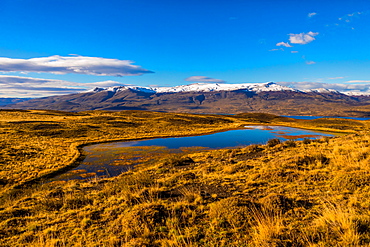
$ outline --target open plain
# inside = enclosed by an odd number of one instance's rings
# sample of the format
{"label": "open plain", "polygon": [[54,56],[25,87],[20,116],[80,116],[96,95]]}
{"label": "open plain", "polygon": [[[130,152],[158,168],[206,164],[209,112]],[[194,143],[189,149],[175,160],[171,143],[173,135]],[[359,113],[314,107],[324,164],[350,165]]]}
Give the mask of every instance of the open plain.
{"label": "open plain", "polygon": [[[1,114],[1,165],[0,246],[367,246],[370,242],[370,209],[369,122],[345,119],[296,120],[267,114],[202,115],[131,111],[114,112],[94,111],[74,113],[54,111],[2,110]],[[47,178],[64,172],[78,164],[83,157],[81,147],[88,144],[124,140],[132,140],[159,137],[196,135],[238,128],[252,124],[279,125],[339,133],[337,137],[312,140],[280,142],[272,139],[265,145],[253,145],[240,148],[202,151],[190,149],[182,154],[164,154],[116,177],[50,182],[45,182]]]}

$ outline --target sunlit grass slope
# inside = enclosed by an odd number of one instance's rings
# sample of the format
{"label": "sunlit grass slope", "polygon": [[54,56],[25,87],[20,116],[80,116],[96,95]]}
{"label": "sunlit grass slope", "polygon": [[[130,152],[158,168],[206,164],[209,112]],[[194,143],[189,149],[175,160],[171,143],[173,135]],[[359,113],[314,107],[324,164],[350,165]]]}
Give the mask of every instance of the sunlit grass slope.
{"label": "sunlit grass slope", "polygon": [[[370,242],[370,137],[368,133],[368,122],[350,120],[328,119],[309,121],[297,121],[264,114],[243,114],[232,116],[199,115],[143,112],[93,112],[71,113],[43,111],[2,111],[1,131],[2,139],[1,165],[0,246],[367,246]],[[37,183],[36,179],[71,165],[80,157],[77,146],[87,143],[125,139],[133,139],[166,136],[199,134],[240,127],[247,124],[271,124],[353,133],[343,136],[312,141],[271,141],[266,145],[254,145],[242,148],[198,152],[190,149],[187,154],[166,154],[118,177],[101,180]]]}
{"label": "sunlit grass slope", "polygon": [[10,187],[51,173],[74,163],[80,155],[78,148],[82,144],[115,140],[123,140],[180,135],[191,135],[239,127],[242,121],[235,121],[227,117],[209,116],[193,116],[189,114],[177,114],[142,112],[129,111],[117,113],[96,111],[77,113],[73,113],[50,111],[0,111],[1,162],[0,181],[3,186]]}

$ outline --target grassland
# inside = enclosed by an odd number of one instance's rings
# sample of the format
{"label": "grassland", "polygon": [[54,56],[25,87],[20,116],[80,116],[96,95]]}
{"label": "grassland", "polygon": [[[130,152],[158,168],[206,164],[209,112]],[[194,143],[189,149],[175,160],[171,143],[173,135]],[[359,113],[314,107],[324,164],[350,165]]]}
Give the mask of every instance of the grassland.
{"label": "grassland", "polygon": [[[230,116],[180,114],[131,111],[117,112],[96,111],[73,113],[50,111],[0,111],[1,154],[0,246],[368,246],[370,242],[370,138],[368,134],[369,122],[352,120],[328,119],[301,121],[283,118],[265,114],[241,114]],[[339,132],[347,135],[313,141],[289,141],[282,143],[271,141],[266,145],[254,145],[243,148],[206,151],[189,150],[186,154],[166,154],[117,177],[82,181],[42,183],[42,179],[71,167],[81,158],[80,147],[90,143],[169,136],[194,135],[236,128],[251,124],[280,125]]]}
{"label": "grassland", "polygon": [[235,122],[225,117],[211,117],[201,116],[197,117],[185,114],[175,114],[127,111],[118,113],[106,112],[93,112],[71,113],[52,111],[0,111],[1,150],[1,182],[6,188],[21,184],[56,172],[77,162],[80,155],[79,147],[91,143],[119,140],[127,140],[179,135],[191,135],[216,131],[238,127],[241,122]]}

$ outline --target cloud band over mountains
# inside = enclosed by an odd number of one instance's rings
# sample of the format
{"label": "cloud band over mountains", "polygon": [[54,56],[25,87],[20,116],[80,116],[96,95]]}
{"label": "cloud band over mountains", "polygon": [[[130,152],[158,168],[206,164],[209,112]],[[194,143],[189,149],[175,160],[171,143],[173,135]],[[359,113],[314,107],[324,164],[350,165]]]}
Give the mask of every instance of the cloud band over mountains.
{"label": "cloud band over mountains", "polygon": [[185,81],[196,82],[201,82],[218,83],[224,83],[225,81],[220,79],[216,79],[204,76],[192,76],[187,78],[186,77]]}
{"label": "cloud band over mountains", "polygon": [[55,56],[35,58],[25,59],[17,59],[2,57],[0,57],[0,72],[39,72],[58,74],[67,74],[69,73],[104,76],[137,76],[153,72],[136,65],[132,65],[133,61],[127,60],[110,59],[106,58],[80,56],[76,55],[70,56],[61,56],[55,55]]}
{"label": "cloud band over mountains", "polygon": [[[61,80],[26,77],[20,76],[0,75],[0,97],[24,97],[28,98],[35,97],[42,97],[56,95],[63,95],[71,93],[79,93],[97,87],[125,86],[126,85],[119,82],[110,80],[90,83],[83,83]],[[277,84],[294,88],[300,90],[318,89],[320,88],[333,89],[343,93],[366,94],[370,94],[370,80],[351,80],[344,83],[334,83],[312,82],[277,82]],[[198,82],[219,83],[225,82],[223,80],[200,76],[194,76],[186,79],[188,81]],[[327,78],[330,79],[341,79],[344,77],[336,77],[334,78]]]}
{"label": "cloud band over mountains", "polygon": [[56,95],[62,95],[72,93],[78,93],[96,87],[124,86],[120,83],[115,81],[107,81],[88,83],[80,83],[61,80],[47,79],[27,77],[16,76],[0,75],[0,97],[42,97]]}

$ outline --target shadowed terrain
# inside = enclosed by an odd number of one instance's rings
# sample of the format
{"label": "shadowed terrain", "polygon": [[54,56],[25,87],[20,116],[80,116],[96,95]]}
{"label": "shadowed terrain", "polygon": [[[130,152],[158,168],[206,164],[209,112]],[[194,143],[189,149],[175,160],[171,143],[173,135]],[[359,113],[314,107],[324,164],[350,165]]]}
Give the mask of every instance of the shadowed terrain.
{"label": "shadowed terrain", "polygon": [[22,109],[42,109],[72,111],[101,110],[111,110],[115,111],[128,110],[144,110],[168,112],[209,113],[224,113],[261,112],[282,115],[304,115],[369,117],[369,106],[370,98],[363,96],[349,96],[339,93],[320,93],[312,92],[308,93],[291,91],[254,92],[250,92],[243,90],[211,92],[191,92],[169,93],[148,93],[130,89],[116,92],[108,91],[92,92],[34,99],[16,104],[5,106],[5,108]]}

